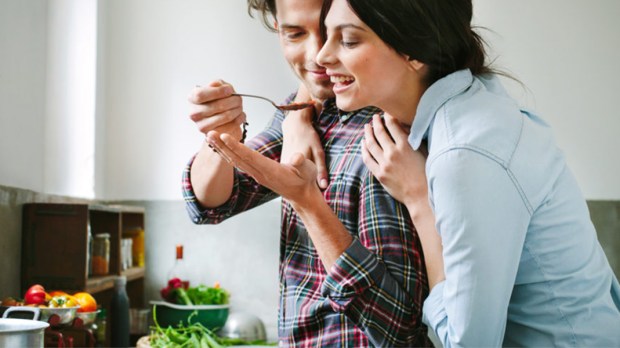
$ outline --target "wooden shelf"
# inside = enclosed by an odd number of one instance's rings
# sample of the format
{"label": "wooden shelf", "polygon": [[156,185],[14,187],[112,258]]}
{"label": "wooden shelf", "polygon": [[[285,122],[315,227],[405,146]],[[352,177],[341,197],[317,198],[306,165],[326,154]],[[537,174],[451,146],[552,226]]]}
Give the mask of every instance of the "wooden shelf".
{"label": "wooden shelf", "polygon": [[[123,238],[131,237],[131,231],[138,229],[145,230],[145,209],[141,207],[120,205],[78,204],[28,203],[23,205],[22,242],[22,294],[33,284],[40,284],[50,290],[61,290],[69,292],[85,291],[93,295],[99,305],[110,313],[115,279],[120,276],[127,276],[126,290],[132,307],[142,308],[146,305],[144,281],[145,267],[133,267],[122,271],[121,242]],[[110,234],[109,276],[88,276],[89,231],[94,235],[105,233]],[[100,344],[108,346],[111,326],[108,320],[106,340]]]}
{"label": "wooden shelf", "polygon": [[145,268],[143,267],[133,267],[121,272],[121,275],[123,275],[127,277],[127,281],[132,281],[138,279],[143,278],[145,273]]}
{"label": "wooden shelf", "polygon": [[[134,267],[123,271],[121,260],[121,239],[128,236],[127,232],[137,228],[144,230],[144,207],[118,205],[29,203],[23,206],[22,261],[22,293],[33,284],[41,284],[47,288],[61,290],[83,290],[96,293],[113,287],[114,276],[126,275],[129,282],[144,277],[144,267]],[[88,277],[88,234],[90,230],[93,235],[105,233],[110,235],[109,277]]]}
{"label": "wooden shelf", "polygon": [[[114,281],[119,275],[106,275],[108,276],[91,277],[87,279],[86,286],[84,290],[92,294],[98,293],[106,290],[114,288]],[[144,277],[145,271],[144,267],[134,267],[121,272],[121,275],[126,276],[128,282],[135,280],[140,279]]]}
{"label": "wooden shelf", "polygon": [[114,284],[114,279],[118,276],[114,275],[110,275],[106,276],[94,277],[88,279],[86,283],[85,291],[93,294],[97,293],[113,288]]}

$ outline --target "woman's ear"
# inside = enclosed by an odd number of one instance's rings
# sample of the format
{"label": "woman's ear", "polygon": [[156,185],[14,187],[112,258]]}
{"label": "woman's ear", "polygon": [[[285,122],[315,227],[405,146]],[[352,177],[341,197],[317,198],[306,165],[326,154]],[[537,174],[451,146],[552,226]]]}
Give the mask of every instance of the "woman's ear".
{"label": "woman's ear", "polygon": [[426,65],[423,63],[415,59],[409,59],[409,61],[408,61],[411,68],[417,72],[421,72],[421,70],[425,68]]}

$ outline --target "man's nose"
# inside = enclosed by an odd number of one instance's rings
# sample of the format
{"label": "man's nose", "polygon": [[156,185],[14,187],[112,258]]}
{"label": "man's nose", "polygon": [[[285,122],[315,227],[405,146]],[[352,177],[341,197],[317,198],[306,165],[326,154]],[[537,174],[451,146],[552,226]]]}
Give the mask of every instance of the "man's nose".
{"label": "man's nose", "polygon": [[308,42],[306,50],[309,60],[317,62],[317,56],[322,47],[322,43],[321,40],[316,39],[314,40],[310,40],[310,42]]}

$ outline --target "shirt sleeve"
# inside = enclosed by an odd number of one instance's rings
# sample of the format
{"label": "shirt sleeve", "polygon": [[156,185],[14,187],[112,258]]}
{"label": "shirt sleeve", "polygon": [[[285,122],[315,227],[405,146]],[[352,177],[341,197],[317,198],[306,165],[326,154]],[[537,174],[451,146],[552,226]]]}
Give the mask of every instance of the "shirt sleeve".
{"label": "shirt sleeve", "polygon": [[[274,192],[259,184],[250,176],[235,168],[233,189],[230,198],[221,206],[214,208],[203,208],[196,198],[191,182],[191,166],[195,157],[194,155],[184,169],[182,177],[182,190],[188,213],[195,224],[217,224],[230,217],[258,206],[279,196]],[[265,156],[279,162],[282,148],[282,123],[284,116],[279,110],[265,129],[256,136],[246,142],[247,146],[259,152]]]}
{"label": "shirt sleeve", "polygon": [[347,315],[366,335],[372,344],[378,347],[395,346],[428,346],[427,328],[421,323],[422,302],[428,291],[420,244],[406,209],[387,194],[379,182],[370,174],[359,198],[359,233],[350,246],[339,258],[330,270],[322,288],[323,294],[330,299],[332,308]]}
{"label": "shirt sleeve", "polygon": [[437,229],[441,236],[443,245],[444,268],[446,280],[434,287],[424,304],[424,320],[435,333],[444,347],[498,347],[502,345],[506,326],[507,312],[525,239],[530,214],[515,179],[508,168],[482,153],[467,149],[456,149],[444,153],[428,163],[429,193],[435,214]]}

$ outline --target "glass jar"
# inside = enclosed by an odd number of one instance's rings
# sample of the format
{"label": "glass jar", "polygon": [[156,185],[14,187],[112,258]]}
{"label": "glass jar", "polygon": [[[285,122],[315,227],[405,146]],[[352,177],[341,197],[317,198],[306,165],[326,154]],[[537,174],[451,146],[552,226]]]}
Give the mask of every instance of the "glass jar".
{"label": "glass jar", "polygon": [[93,245],[93,253],[91,258],[92,266],[92,274],[95,276],[100,276],[107,275],[109,272],[110,246],[110,233],[101,233],[95,235]]}
{"label": "glass jar", "polygon": [[145,262],[144,243],[145,242],[144,237],[144,233],[145,235],[144,229],[140,228],[135,228],[132,233],[131,236],[133,240],[132,245],[132,250],[133,266],[144,267]]}

